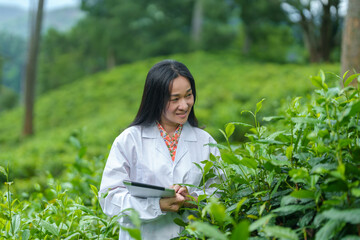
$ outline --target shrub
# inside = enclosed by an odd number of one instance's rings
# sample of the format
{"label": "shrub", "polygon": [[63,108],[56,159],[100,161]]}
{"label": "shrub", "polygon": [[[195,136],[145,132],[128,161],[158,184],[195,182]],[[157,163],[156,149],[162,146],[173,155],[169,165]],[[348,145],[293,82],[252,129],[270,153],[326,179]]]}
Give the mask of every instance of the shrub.
{"label": "shrub", "polygon": [[[312,82],[317,88],[308,104],[302,103],[301,98],[295,98],[290,102],[286,111],[280,116],[264,117],[263,121],[275,122],[280,120],[284,125],[284,130],[270,132],[267,127],[260,124],[258,114],[262,107],[262,101],[258,102],[254,112],[244,110],[243,114],[251,114],[255,124],[236,122],[228,123],[222,132],[227,144],[218,144],[221,154],[222,162],[213,156],[204,162],[203,172],[206,178],[216,175],[220,170],[225,173],[224,181],[216,186],[221,196],[218,200],[205,195],[199,197],[198,208],[188,218],[188,223],[177,221],[186,228],[179,239],[279,239],[359,239],[360,209],[360,171],[359,167],[360,157],[360,124],[359,120],[360,106],[359,90],[347,86],[351,80],[359,76],[359,74],[351,76],[344,84],[344,90],[337,87],[329,88],[325,81],[325,74],[321,71],[319,76],[310,77]],[[250,132],[246,135],[249,141],[239,145],[232,145],[229,139],[237,126],[247,127]],[[214,171],[208,167],[214,166]]]}

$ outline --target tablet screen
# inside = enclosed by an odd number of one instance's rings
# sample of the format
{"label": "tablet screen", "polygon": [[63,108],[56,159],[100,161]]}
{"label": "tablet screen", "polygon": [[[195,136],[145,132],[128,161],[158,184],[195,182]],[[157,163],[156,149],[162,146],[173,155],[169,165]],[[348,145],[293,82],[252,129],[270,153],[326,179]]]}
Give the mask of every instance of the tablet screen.
{"label": "tablet screen", "polygon": [[141,197],[145,197],[143,198],[150,197],[170,197],[175,196],[175,190],[170,188],[167,188],[159,186],[148,184],[137,182],[124,180],[123,182],[126,187],[132,196]]}

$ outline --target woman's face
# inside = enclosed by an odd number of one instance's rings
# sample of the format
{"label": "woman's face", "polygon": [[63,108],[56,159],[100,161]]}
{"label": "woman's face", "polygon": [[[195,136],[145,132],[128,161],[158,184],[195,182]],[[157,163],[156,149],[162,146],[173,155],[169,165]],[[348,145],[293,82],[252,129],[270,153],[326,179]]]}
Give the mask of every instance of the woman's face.
{"label": "woman's face", "polygon": [[184,124],[187,120],[190,112],[194,104],[194,98],[189,80],[185,77],[179,76],[173,80],[172,85],[170,91],[170,98],[162,114],[160,124],[164,127],[167,132],[170,132],[176,128],[178,124]]}

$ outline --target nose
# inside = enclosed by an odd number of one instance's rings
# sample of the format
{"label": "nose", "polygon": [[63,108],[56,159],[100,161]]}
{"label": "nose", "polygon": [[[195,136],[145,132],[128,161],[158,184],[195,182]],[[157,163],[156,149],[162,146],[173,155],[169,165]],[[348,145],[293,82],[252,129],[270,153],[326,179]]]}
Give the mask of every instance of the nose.
{"label": "nose", "polygon": [[182,98],[181,98],[179,102],[179,104],[178,109],[181,110],[187,111],[188,107],[188,105],[186,99]]}

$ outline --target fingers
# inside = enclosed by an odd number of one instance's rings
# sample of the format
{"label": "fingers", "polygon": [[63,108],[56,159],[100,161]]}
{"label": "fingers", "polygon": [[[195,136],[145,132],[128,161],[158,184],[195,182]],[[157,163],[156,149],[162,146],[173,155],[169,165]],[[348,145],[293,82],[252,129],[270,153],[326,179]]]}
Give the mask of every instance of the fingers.
{"label": "fingers", "polygon": [[171,187],[175,190],[176,194],[181,187],[180,185],[176,184],[177,185],[174,185]]}
{"label": "fingers", "polygon": [[182,187],[181,186],[177,192],[178,193],[184,196],[184,197],[188,195],[189,195],[189,193],[187,187],[183,186]]}
{"label": "fingers", "polygon": [[160,201],[160,207],[162,211],[168,211],[177,212],[183,205],[185,201],[185,197],[180,194],[176,194],[175,197],[167,198],[161,198]]}

